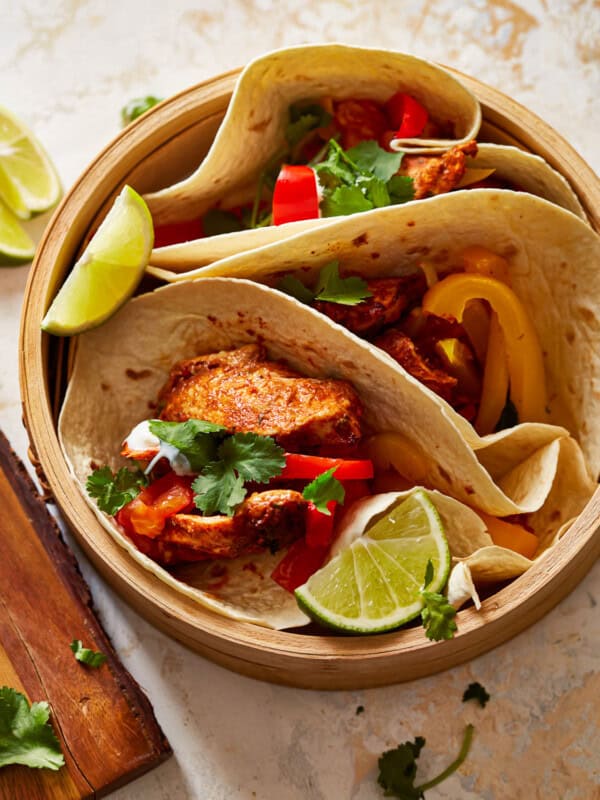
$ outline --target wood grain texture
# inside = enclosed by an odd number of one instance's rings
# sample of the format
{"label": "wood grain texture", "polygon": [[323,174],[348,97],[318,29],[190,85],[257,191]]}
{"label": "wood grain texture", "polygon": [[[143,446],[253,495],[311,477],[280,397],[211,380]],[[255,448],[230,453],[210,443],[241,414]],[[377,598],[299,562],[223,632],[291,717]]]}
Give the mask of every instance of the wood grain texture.
{"label": "wood grain texture", "polygon": [[[468,660],[504,642],[538,620],[579,582],[600,553],[600,537],[596,531],[600,517],[600,489],[565,537],[553,548],[552,556],[536,563],[528,572],[485,601],[480,613],[468,608],[458,613],[458,635],[448,642],[430,643],[417,628],[377,636],[337,637],[273,631],[225,619],[176,594],[132,560],[100,525],[71,477],[58,444],[49,396],[60,397],[52,355],[48,359],[48,337],[40,335],[40,321],[48,302],[72,264],[75,253],[94,222],[128,179],[135,178],[135,187],[144,192],[182,177],[194,167],[200,152],[206,152],[217,117],[225,112],[237,73],[230,73],[192,88],[157,107],[121,133],[89,167],[62,203],[39,248],[26,292],[21,330],[21,385],[26,423],[34,448],[56,500],[89,558],[109,583],[137,611],[162,630],[221,665],[258,679],[312,689],[348,689],[384,685],[431,674]],[[465,82],[482,101],[486,133],[494,140],[515,142],[544,156],[570,180],[596,229],[600,228],[600,184],[591,169],[548,125],[497,91],[463,76]],[[194,141],[187,163],[180,151],[176,163],[168,155],[177,144]]]}
{"label": "wood grain texture", "polygon": [[[0,769],[0,799],[5,800],[31,800],[99,797],[155,766],[170,754],[170,748],[155,719],[149,701],[121,663],[95,616],[89,591],[72,556],[25,470],[11,450],[5,437],[0,433],[0,540],[3,548],[0,563],[0,684],[10,686],[26,694],[30,701],[48,700],[52,710],[52,724],[60,740],[67,765],[58,772],[11,766]],[[84,645],[107,654],[107,663],[98,669],[87,668],[77,661],[69,647],[72,639],[81,639]]]}

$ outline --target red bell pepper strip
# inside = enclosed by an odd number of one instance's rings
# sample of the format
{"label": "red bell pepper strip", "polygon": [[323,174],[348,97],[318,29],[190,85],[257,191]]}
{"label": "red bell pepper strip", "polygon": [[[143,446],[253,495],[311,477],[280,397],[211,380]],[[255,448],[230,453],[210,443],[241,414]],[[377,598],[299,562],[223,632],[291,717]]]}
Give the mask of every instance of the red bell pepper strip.
{"label": "red bell pepper strip", "polygon": [[197,219],[157,226],[154,233],[154,247],[157,248],[187,241],[195,240],[203,237],[202,220],[199,218]]}
{"label": "red bell pepper strip", "polygon": [[191,480],[169,472],[141,491],[139,495],[123,507],[116,515],[117,522],[129,533],[154,538],[162,532],[167,518],[175,514],[193,507],[193,491],[191,487]]}
{"label": "red bell pepper strip", "polygon": [[429,116],[427,110],[416,100],[406,93],[398,92],[389,99],[385,105],[386,110],[393,124],[397,129],[395,134],[395,138],[414,138],[421,135],[428,121]]}
{"label": "red bell pepper strip", "polygon": [[327,503],[327,507],[330,513],[329,515],[322,512],[311,502],[309,502],[306,514],[306,533],[305,537],[307,545],[314,548],[329,547],[333,541],[334,521],[334,512],[337,505],[336,501],[332,500]]}
{"label": "red bell pepper strip", "polygon": [[312,480],[331,468],[336,467],[334,475],[337,480],[364,480],[373,478],[374,470],[372,461],[366,459],[352,460],[291,453],[286,453],[286,463],[281,474],[278,478],[287,480],[302,479]]}
{"label": "red bell pepper strip", "polygon": [[274,188],[272,207],[272,223],[278,225],[299,220],[319,218],[319,197],[316,173],[311,167],[304,165],[284,165],[281,169]]}
{"label": "red bell pepper strip", "polygon": [[271,574],[271,578],[286,590],[293,593],[296,588],[304,584],[314,572],[321,568],[328,554],[329,546],[313,547],[309,546],[304,538],[295,541]]}
{"label": "red bell pepper strip", "polygon": [[348,508],[356,501],[372,494],[372,492],[366,480],[349,480],[347,481],[342,481],[344,489],[344,505],[340,510],[342,511]]}

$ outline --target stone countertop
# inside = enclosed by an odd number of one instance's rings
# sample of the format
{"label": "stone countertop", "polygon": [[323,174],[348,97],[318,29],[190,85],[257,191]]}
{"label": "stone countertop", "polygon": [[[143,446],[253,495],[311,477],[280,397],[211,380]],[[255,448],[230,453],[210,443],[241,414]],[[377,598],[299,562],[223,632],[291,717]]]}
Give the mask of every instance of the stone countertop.
{"label": "stone countertop", "polygon": [[[519,797],[593,800],[600,797],[600,674],[597,599],[600,595],[600,565],[596,565],[573,593],[534,627],[488,654],[438,676],[381,689],[330,693],[303,691],[263,684],[231,673],[190,652],[151,627],[113,593],[74,546],[104,624],[126,666],[146,690],[176,754],[169,762],[111,795],[111,800],[226,800],[373,800],[383,795],[376,784],[376,759],[382,751],[421,734],[428,740],[419,764],[420,776],[436,774],[456,755],[465,722],[472,721],[477,728],[471,753],[457,775],[427,793],[427,799],[502,800]],[[99,150],[119,131],[119,109],[132,97],[149,93],[166,96],[276,47],[323,40],[400,49],[450,65],[504,91],[549,122],[598,170],[600,166],[598,92],[600,85],[600,6],[592,0],[489,0],[356,3],[349,0],[289,0],[283,5],[272,0],[172,1],[165,5],[138,0],[99,4],[88,0],[6,0],[0,6],[0,101],[29,123],[49,150],[67,188]],[[28,266],[0,270],[0,425],[24,459],[27,443],[21,420],[17,368],[17,340],[20,308],[28,272]],[[460,702],[465,687],[476,679],[493,695],[485,710]],[[39,238],[47,217],[28,225]]]}

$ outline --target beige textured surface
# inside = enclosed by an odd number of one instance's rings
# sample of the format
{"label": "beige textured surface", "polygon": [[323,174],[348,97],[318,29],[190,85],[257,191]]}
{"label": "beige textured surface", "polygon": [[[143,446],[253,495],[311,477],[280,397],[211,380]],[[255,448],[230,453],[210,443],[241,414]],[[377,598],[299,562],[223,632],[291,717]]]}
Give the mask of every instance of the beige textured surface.
{"label": "beige textured surface", "polygon": [[[111,796],[112,800],[230,800],[374,800],[382,795],[375,782],[377,754],[420,733],[428,739],[419,775],[432,775],[454,757],[465,721],[474,721],[477,730],[471,755],[458,774],[426,795],[429,800],[511,800],[515,798],[578,800],[600,799],[600,694],[598,602],[600,581],[598,565],[566,601],[528,632],[476,661],[435,677],[386,689],[328,694],[267,686],[232,674],[203,660],[154,631],[113,594],[81,559],[104,622],[126,664],[148,692],[177,756],[166,765]],[[504,90],[552,124],[599,170],[597,91],[600,87],[600,6],[591,0],[471,0],[467,2],[386,0],[369,4],[338,0],[276,2],[272,0],[172,0],[167,4],[137,0],[108,3],[79,0],[2,0],[0,7],[0,101],[29,121],[53,156],[66,187],[118,129],[120,108],[130,97],[149,92],[166,95],[223,70],[235,67],[265,50],[290,44],[326,40],[402,49],[449,64]],[[24,456],[25,435],[21,427],[16,366],[18,315],[28,268],[0,270],[0,424]],[[485,711],[459,700],[471,680],[480,680],[493,696]],[[32,226],[41,232],[43,219]]]}

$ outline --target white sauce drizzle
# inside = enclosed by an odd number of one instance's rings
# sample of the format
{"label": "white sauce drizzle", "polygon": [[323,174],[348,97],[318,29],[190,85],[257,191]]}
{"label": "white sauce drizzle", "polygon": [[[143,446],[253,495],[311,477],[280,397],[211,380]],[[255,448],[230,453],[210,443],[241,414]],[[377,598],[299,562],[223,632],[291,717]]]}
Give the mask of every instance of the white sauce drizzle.
{"label": "white sauce drizzle", "polygon": [[123,443],[132,451],[142,452],[159,449],[144,471],[147,476],[158,462],[161,458],[166,458],[176,475],[188,475],[193,474],[189,461],[174,445],[164,442],[151,432],[149,426],[149,420],[144,420],[134,427]]}

